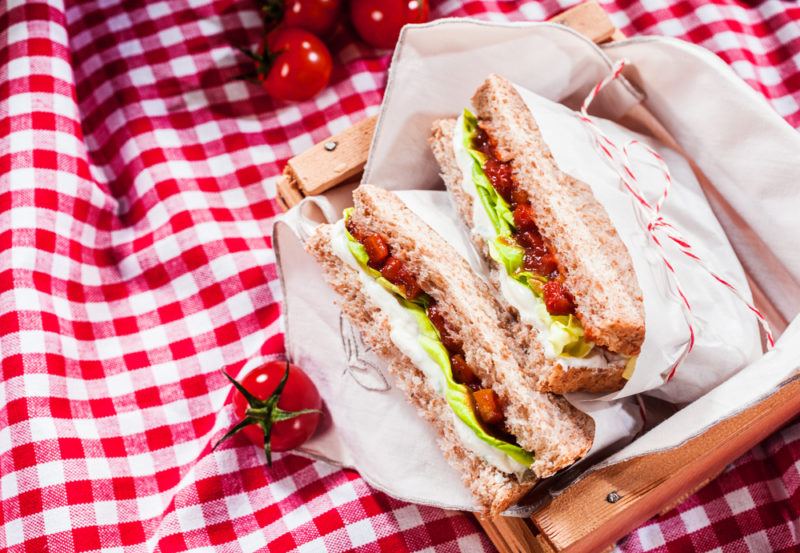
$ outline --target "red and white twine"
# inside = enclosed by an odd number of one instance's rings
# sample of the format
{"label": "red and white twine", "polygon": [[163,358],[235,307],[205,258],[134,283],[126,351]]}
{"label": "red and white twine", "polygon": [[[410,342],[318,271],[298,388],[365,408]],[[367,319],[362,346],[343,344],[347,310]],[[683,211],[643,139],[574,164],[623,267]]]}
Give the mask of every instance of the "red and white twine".
{"label": "red and white twine", "polygon": [[[649,146],[635,139],[628,140],[621,148],[607,135],[599,127],[588,113],[589,106],[601,90],[620,76],[627,61],[621,58],[613,64],[611,72],[594,87],[585,99],[577,116],[594,135],[596,148],[604,156],[619,175],[623,186],[636,200],[635,204],[644,216],[642,220],[647,222],[644,229],[656,247],[672,281],[673,287],[680,300],[687,322],[689,333],[688,345],[670,371],[667,380],[673,377],[678,366],[693,348],[695,341],[694,320],[690,303],[680,284],[677,272],[666,256],[666,251],[659,234],[675,245],[679,251],[699,264],[711,277],[731,291],[757,318],[765,334],[769,349],[774,346],[774,338],[764,314],[744,297],[734,285],[712,270],[674,226],[661,215],[661,210],[669,194],[672,183],[672,179],[668,166],[662,157]],[[636,171],[633,167],[631,153],[637,147],[650,155],[657,165],[663,177],[664,185],[660,195],[655,203],[648,201],[639,185]]]}

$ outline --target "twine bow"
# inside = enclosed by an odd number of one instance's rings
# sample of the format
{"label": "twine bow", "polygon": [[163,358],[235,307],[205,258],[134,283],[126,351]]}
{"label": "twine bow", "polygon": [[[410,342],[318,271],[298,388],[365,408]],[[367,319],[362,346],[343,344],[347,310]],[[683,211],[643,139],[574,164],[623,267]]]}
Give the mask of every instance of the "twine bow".
{"label": "twine bow", "polygon": [[[627,62],[624,58],[614,63],[609,74],[596,85],[586,97],[577,116],[593,134],[598,152],[604,157],[619,176],[624,189],[632,195],[643,222],[644,230],[656,247],[661,258],[668,271],[671,282],[681,304],[689,330],[689,343],[669,372],[667,382],[673,377],[678,367],[693,348],[695,343],[694,319],[691,305],[680,283],[676,270],[667,258],[662,239],[672,243],[680,252],[697,263],[716,281],[723,285],[755,315],[764,332],[770,350],[774,345],[774,337],[764,314],[744,297],[734,285],[714,271],[695,251],[689,241],[660,213],[668,197],[673,182],[668,166],[662,157],[649,146],[635,139],[628,140],[621,148],[599,127],[588,113],[589,106],[601,90],[620,76]],[[637,172],[632,162],[632,151],[636,148],[640,149],[654,160],[662,175],[664,184],[660,195],[655,203],[647,200],[641,188]]]}

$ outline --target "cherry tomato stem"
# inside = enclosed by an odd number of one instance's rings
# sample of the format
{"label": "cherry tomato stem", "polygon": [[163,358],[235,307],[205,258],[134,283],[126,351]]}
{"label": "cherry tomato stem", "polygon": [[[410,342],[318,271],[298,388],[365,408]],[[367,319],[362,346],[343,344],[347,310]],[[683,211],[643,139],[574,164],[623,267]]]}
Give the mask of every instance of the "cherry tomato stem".
{"label": "cherry tomato stem", "polygon": [[258,4],[259,4],[267,28],[271,28],[277,26],[283,18],[285,9],[285,4],[284,0],[259,0]]}
{"label": "cherry tomato stem", "polygon": [[[259,398],[242,384],[223,371],[223,373],[239,392],[246,402],[242,419],[223,436],[213,447],[214,450],[225,440],[237,433],[254,425],[263,433],[264,449],[269,467],[272,462],[271,454],[273,449],[272,438],[273,429],[276,424],[307,415],[316,414],[312,428],[297,445],[309,437],[315,428],[320,414],[320,399],[315,387],[313,389],[312,402],[316,393],[315,408],[309,408],[293,410],[281,409],[278,404],[286,387],[292,367],[287,361],[285,365],[285,369],[275,389],[266,398]],[[266,369],[270,364],[266,364],[248,374],[246,378],[250,378],[252,374]],[[255,382],[265,382],[257,376]],[[282,451],[286,449],[275,448]]]}

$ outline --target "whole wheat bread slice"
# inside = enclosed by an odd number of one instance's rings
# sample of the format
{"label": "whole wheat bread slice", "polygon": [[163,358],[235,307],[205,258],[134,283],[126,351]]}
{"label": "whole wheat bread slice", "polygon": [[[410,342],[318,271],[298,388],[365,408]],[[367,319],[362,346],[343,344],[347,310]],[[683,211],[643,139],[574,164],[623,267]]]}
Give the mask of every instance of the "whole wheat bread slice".
{"label": "whole wheat bread slice", "polygon": [[360,284],[355,270],[345,264],[330,250],[331,225],[322,225],[311,237],[305,246],[322,266],[327,280],[331,287],[343,297],[340,307],[347,318],[359,331],[365,343],[388,363],[388,369],[396,385],[401,389],[420,415],[434,427],[438,435],[438,444],[449,464],[455,468],[481,507],[492,514],[498,514],[516,502],[531,489],[535,481],[519,482],[514,475],[505,474],[476,456],[462,446],[457,436],[452,417],[452,410],[443,398],[437,395],[426,382],[424,374],[411,363],[396,347],[389,338],[390,328],[388,318],[367,296],[360,292]]}
{"label": "whole wheat bread slice", "polygon": [[544,141],[535,119],[511,83],[500,76],[492,75],[476,90],[472,100],[480,124],[496,144],[496,153],[501,160],[510,162],[516,184],[530,195],[540,233],[554,246],[567,287],[575,299],[576,312],[582,323],[588,339],[615,352],[627,355],[638,355],[644,338],[645,328],[642,296],[629,253],[619,237],[605,210],[594,197],[589,186],[560,171]]}
{"label": "whole wheat bread slice", "polygon": [[[512,328],[512,334],[523,354],[518,358],[524,370],[535,378],[538,390],[559,393],[580,391],[597,392],[606,392],[618,390],[623,386],[625,381],[622,377],[625,367],[625,362],[619,362],[604,368],[566,367],[556,359],[545,357],[540,343],[535,336],[540,331],[533,326],[519,319],[518,313],[507,301],[500,291],[500,271],[504,270],[489,255],[488,246],[482,236],[475,232],[470,232],[470,236],[477,250],[482,254],[491,270],[489,278],[494,290],[496,298],[503,308],[509,310],[513,316],[509,324]],[[457,163],[453,146],[453,137],[456,119],[445,119],[434,122],[430,139],[431,148],[440,167],[443,180],[461,217],[470,226],[473,215],[473,197],[462,189],[462,172]]]}
{"label": "whole wheat bread slice", "polygon": [[[415,274],[421,287],[442,306],[450,328],[464,344],[466,362],[475,369],[484,386],[494,389],[505,408],[507,427],[516,437],[521,447],[534,452],[536,460],[530,469],[539,477],[549,476],[583,456],[591,446],[594,430],[592,419],[575,409],[561,397],[536,392],[532,380],[521,371],[509,346],[509,338],[498,325],[498,313],[486,285],[472,273],[466,262],[440,237],[414,214],[393,194],[371,186],[362,186],[354,193],[355,205],[352,221],[370,232],[380,232],[387,236],[393,254]],[[390,341],[387,317],[360,290],[355,270],[344,264],[330,249],[330,225],[323,225],[317,229],[306,244],[306,249],[321,263],[328,282],[345,300],[341,304],[344,313],[359,329],[366,341],[388,362],[390,370],[411,401],[426,419],[432,421],[442,437],[439,442],[446,455],[479,499],[493,510],[480,490],[501,489],[503,500],[493,499],[491,505],[500,504],[522,490],[511,486],[515,479],[496,470],[461,447],[451,423],[452,411],[444,400],[434,395],[422,375]],[[503,485],[485,483],[487,477]],[[515,483],[527,489],[530,485]]]}

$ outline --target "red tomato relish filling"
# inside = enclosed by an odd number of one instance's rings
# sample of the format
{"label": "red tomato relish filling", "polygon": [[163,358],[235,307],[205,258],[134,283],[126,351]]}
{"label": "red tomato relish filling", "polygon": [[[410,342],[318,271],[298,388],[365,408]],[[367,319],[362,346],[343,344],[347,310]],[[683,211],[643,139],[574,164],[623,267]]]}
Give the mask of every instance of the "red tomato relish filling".
{"label": "red tomato relish filling", "polygon": [[[468,388],[475,413],[487,432],[496,437],[515,444],[515,438],[507,433],[504,428],[505,417],[500,399],[492,389],[482,387],[480,380],[470,365],[466,362],[462,342],[447,321],[447,317],[440,305],[432,299],[426,309],[427,316],[439,334],[441,341],[448,353],[454,380]],[[397,258],[392,256],[387,236],[377,233],[369,233],[357,225],[351,219],[346,222],[347,229],[354,238],[363,245],[369,258],[369,266],[379,271],[384,278],[402,290],[407,299],[413,300],[423,293],[414,274]]]}
{"label": "red tomato relish filling", "polygon": [[514,223],[513,237],[517,245],[524,249],[524,258],[523,265],[526,270],[548,278],[548,282],[543,287],[543,298],[548,312],[552,315],[566,315],[575,314],[574,300],[563,284],[563,276],[560,272],[554,249],[547,239],[542,236],[535,222],[535,216],[532,204],[526,192],[518,188],[514,180],[510,163],[501,161],[496,154],[496,146],[484,130],[479,126],[473,141],[473,147],[484,154],[487,159],[482,169],[497,192],[509,205],[513,213]]}

